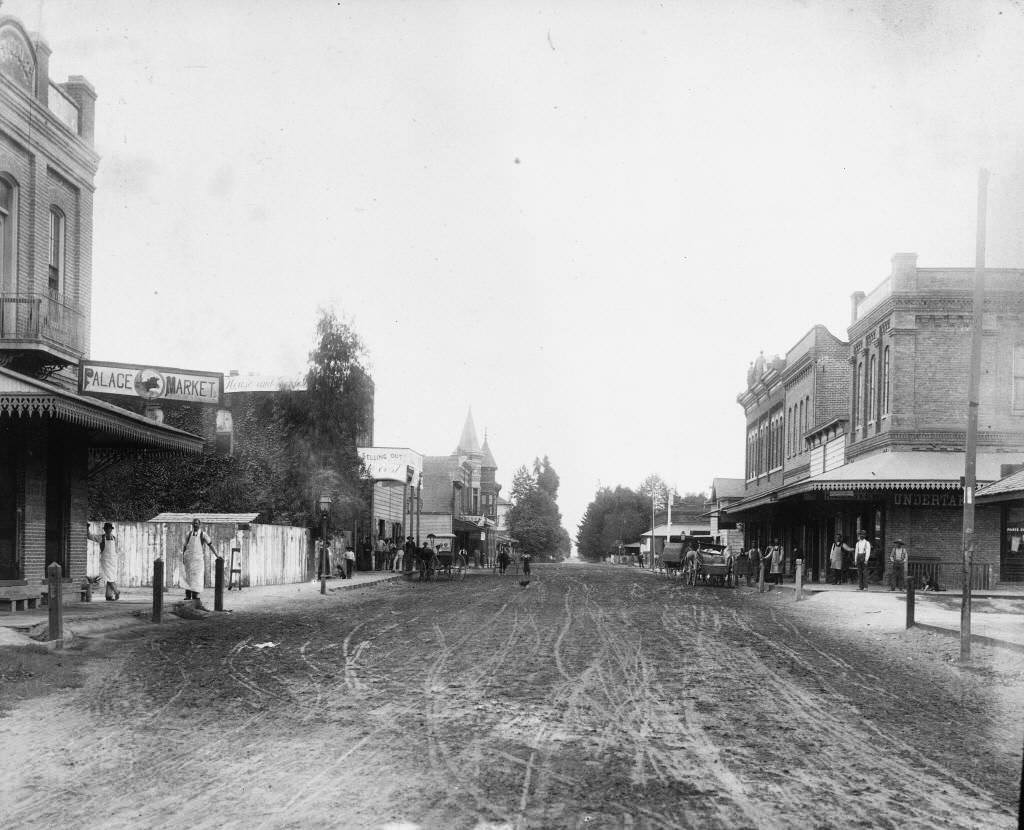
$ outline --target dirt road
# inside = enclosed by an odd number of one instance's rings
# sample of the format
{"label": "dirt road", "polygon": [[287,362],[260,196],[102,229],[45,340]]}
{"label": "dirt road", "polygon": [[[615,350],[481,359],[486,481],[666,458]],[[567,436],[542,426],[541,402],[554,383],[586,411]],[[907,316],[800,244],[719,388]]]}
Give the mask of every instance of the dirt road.
{"label": "dirt road", "polygon": [[1024,665],[1000,653],[990,666],[966,670],[941,658],[936,635],[914,632],[867,641],[828,614],[797,614],[744,589],[694,588],[612,566],[538,566],[528,588],[509,577],[472,575],[462,582],[398,583],[334,594],[315,605],[278,607],[265,612],[225,615],[90,642],[90,678],[82,689],[25,703],[0,722],[0,811],[8,828],[53,823],[107,827],[279,828],[364,827],[494,828],[499,827],[1015,827],[1024,717],[1019,699]]}

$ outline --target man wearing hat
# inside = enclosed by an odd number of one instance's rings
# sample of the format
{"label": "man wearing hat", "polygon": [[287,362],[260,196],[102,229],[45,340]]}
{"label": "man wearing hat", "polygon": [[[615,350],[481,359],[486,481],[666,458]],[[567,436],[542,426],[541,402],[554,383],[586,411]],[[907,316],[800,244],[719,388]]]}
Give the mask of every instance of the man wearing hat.
{"label": "man wearing hat", "polygon": [[888,559],[889,569],[889,591],[899,590],[904,591],[904,581],[908,559],[908,551],[902,539],[897,539]]}
{"label": "man wearing hat", "polygon": [[100,565],[101,575],[105,583],[105,600],[110,601],[115,601],[119,599],[119,592],[116,584],[118,577],[119,562],[117,540],[113,533],[114,525],[107,521],[103,526],[103,535],[87,534],[89,539],[98,543],[100,547]]}

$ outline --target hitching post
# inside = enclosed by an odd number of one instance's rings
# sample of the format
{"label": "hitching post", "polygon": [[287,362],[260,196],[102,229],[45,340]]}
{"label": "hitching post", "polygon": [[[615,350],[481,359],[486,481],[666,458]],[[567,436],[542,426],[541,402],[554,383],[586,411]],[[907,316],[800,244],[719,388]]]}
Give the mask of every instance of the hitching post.
{"label": "hitching post", "polygon": [[759,565],[758,588],[758,592],[763,593],[765,589],[764,584],[764,560],[759,558]]}
{"label": "hitching post", "polygon": [[48,588],[49,628],[48,632],[49,640],[56,642],[54,647],[60,650],[63,646],[62,590],[61,567],[56,561],[47,566]]}
{"label": "hitching post", "polygon": [[162,558],[157,558],[153,564],[152,592],[153,590],[152,618],[153,622],[160,623],[162,619],[162,611],[164,587],[164,562]]}
{"label": "hitching post", "polygon": [[909,575],[906,580],[906,628],[912,628],[915,624],[915,595],[914,578]]}
{"label": "hitching post", "polygon": [[215,560],[215,582],[214,611],[223,611],[224,577],[224,559],[219,555]]}
{"label": "hitching post", "polygon": [[803,599],[803,559],[798,558],[796,561],[795,581],[796,585],[796,600],[799,601]]}

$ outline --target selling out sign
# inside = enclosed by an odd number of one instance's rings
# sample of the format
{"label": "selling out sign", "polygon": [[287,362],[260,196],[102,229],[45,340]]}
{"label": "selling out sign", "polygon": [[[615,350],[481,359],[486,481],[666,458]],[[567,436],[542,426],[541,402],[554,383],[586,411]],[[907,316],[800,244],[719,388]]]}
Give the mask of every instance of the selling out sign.
{"label": "selling out sign", "polygon": [[80,365],[79,389],[82,394],[92,394],[119,395],[154,400],[168,400],[219,405],[222,399],[223,375],[219,373],[202,372],[161,367],[86,361]]}

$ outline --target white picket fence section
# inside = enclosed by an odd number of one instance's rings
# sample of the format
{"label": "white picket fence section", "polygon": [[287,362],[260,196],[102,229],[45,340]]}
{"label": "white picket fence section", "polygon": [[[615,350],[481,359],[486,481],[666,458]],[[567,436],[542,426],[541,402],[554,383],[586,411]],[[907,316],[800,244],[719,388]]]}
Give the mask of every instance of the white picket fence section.
{"label": "white picket fence section", "polygon": [[[235,524],[210,524],[203,527],[224,560],[226,586],[229,579],[232,562],[241,569],[242,586],[276,585],[302,582],[309,578],[311,550],[310,534],[307,529],[287,526],[254,524],[243,530],[237,530]],[[119,559],[119,587],[152,586],[153,561],[162,557],[165,564],[165,585],[171,588],[181,587],[183,576],[182,546],[191,526],[186,523],[117,523],[114,532],[118,541]],[[87,573],[91,576],[99,574],[100,543],[90,539],[88,546]],[[212,587],[214,582],[214,556],[206,550],[205,586]],[[102,533],[102,521],[89,524],[89,535],[99,537]]]}

